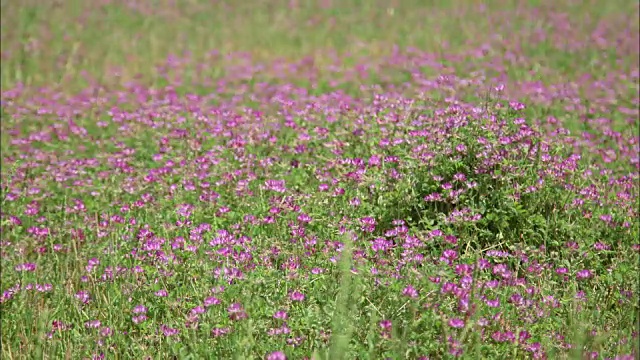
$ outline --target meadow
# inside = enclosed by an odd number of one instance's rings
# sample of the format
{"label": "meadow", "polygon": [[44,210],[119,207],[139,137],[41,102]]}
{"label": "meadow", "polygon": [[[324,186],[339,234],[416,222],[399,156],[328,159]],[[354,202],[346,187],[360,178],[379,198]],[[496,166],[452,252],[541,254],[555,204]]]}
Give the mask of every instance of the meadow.
{"label": "meadow", "polygon": [[1,359],[639,359],[640,188],[640,6],[637,1],[495,0],[483,2],[449,0],[257,0],[253,1],[31,0],[1,3],[0,321]]}

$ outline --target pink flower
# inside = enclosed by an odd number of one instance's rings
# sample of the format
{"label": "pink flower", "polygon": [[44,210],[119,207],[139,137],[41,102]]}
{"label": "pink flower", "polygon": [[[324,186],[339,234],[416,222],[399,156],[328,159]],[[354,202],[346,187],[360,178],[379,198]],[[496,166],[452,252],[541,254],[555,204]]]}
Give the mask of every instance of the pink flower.
{"label": "pink flower", "polygon": [[402,291],[402,295],[412,298],[417,298],[419,295],[418,291],[413,287],[413,286],[409,285]]}
{"label": "pink flower", "polygon": [[578,271],[576,274],[576,278],[579,280],[589,279],[589,278],[593,277],[593,273],[592,271],[587,269],[585,269]]}
{"label": "pink flower", "polygon": [[465,326],[464,321],[458,318],[454,318],[449,320],[449,326],[455,328],[461,328]]}
{"label": "pink flower", "polygon": [[297,291],[293,291],[290,295],[291,300],[294,301],[302,301],[305,299],[305,295],[302,293]]}
{"label": "pink flower", "polygon": [[267,360],[286,360],[287,358],[285,354],[281,351],[271,352],[266,358],[267,358]]}

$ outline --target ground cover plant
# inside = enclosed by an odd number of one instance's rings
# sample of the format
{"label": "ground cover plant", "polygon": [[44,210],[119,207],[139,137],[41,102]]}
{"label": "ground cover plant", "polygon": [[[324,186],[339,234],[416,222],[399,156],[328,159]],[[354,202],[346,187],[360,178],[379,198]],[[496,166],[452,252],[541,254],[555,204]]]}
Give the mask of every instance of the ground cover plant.
{"label": "ground cover plant", "polygon": [[174,1],[63,1],[2,3],[0,262],[1,355],[3,359],[436,359],[459,358],[516,359],[638,359],[639,301],[638,293],[640,129],[638,3],[631,1],[490,1],[482,5],[467,1]]}

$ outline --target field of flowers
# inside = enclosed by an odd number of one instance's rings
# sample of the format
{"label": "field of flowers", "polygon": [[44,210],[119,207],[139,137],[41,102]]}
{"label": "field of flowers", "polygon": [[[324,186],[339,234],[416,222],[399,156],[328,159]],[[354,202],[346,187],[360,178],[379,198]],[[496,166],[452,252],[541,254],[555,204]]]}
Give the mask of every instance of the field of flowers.
{"label": "field of flowers", "polygon": [[261,0],[249,1],[32,0],[2,3],[0,262],[1,359],[635,359],[639,357],[640,186],[639,5],[637,1],[538,1],[372,0]]}

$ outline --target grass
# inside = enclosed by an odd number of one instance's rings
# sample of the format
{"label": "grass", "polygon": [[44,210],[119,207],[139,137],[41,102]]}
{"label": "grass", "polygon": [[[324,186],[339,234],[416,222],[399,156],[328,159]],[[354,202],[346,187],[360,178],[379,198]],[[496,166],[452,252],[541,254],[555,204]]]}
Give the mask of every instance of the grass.
{"label": "grass", "polygon": [[627,359],[638,358],[639,189],[638,4],[630,1],[599,2],[491,1],[484,6],[448,1],[256,1],[251,3],[190,1],[158,2],[115,1],[98,3],[66,1],[2,3],[1,264],[1,358],[304,359],[441,359],[446,358]]}

